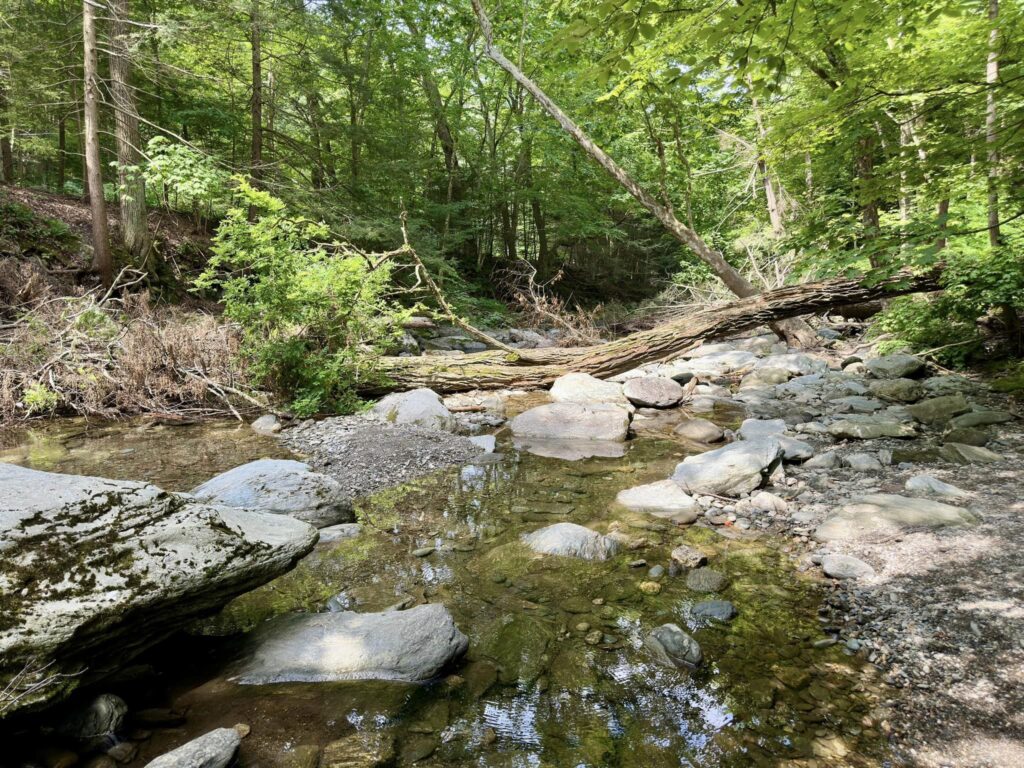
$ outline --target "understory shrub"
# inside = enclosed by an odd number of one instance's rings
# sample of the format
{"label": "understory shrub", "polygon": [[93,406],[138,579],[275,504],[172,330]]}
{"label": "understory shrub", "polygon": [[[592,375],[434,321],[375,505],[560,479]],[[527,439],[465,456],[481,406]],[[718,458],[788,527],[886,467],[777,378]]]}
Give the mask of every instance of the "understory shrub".
{"label": "understory shrub", "polygon": [[401,335],[401,323],[406,313],[390,300],[391,263],[371,260],[345,243],[333,239],[325,224],[289,215],[284,202],[238,178],[235,205],[229,209],[214,238],[213,255],[196,284],[198,288],[219,288],[226,316],[242,327],[242,351],[255,382],[290,401],[291,410],[300,417],[326,411],[343,413],[355,410],[360,402],[356,394],[360,384],[376,377],[374,360]]}

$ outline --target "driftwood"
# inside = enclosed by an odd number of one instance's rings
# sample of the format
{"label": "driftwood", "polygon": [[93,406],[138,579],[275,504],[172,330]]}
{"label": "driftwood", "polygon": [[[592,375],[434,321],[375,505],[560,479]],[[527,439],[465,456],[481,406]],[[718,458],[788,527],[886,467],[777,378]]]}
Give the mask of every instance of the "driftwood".
{"label": "driftwood", "polygon": [[385,357],[380,361],[381,383],[366,385],[365,394],[373,395],[424,387],[443,393],[485,389],[546,387],[566,372],[584,372],[599,377],[610,377],[646,363],[673,358],[705,341],[724,337],[786,318],[827,310],[837,306],[939,289],[939,271],[921,275],[902,273],[869,286],[860,280],[840,279],[790,286],[696,312],[674,321],[609,342],[587,347],[522,350],[516,352],[490,351],[461,356]]}

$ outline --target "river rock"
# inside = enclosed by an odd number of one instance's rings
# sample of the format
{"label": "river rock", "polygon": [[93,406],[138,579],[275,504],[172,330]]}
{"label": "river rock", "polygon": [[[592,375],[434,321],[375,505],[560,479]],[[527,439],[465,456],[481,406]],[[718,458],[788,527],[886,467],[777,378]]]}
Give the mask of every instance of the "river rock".
{"label": "river rock", "polygon": [[999,454],[986,448],[952,442],[948,442],[942,446],[939,452],[941,457],[953,463],[964,464],[989,464],[1003,461],[1003,457]]}
{"label": "river rock", "polygon": [[585,373],[570,373],[557,378],[550,389],[550,396],[555,402],[560,403],[607,404],[633,408],[623,392],[623,386],[618,383],[602,380]]}
{"label": "river rock", "polygon": [[148,763],[146,768],[224,768],[231,763],[240,745],[241,737],[234,728],[219,728],[189,742],[163,755]]}
{"label": "river rock", "polygon": [[693,418],[682,422],[674,429],[673,434],[696,442],[709,443],[719,442],[724,439],[724,431],[721,427],[706,419],[700,418]]}
{"label": "river rock", "polygon": [[200,503],[191,496],[171,494],[149,484],[43,472],[0,462],[0,590],[4,595],[4,608],[0,615],[0,691],[28,665],[33,671],[21,679],[26,687],[54,674],[62,677],[20,698],[7,713],[59,699],[79,685],[89,684],[131,661],[138,654],[199,616],[210,614],[237,595],[253,589],[289,570],[316,543],[317,533],[311,525],[286,516]]}
{"label": "river rock", "polygon": [[745,510],[751,510],[759,512],[765,512],[784,513],[788,511],[788,503],[782,498],[766,491],[759,491],[748,499],[741,501],[737,506],[738,510],[741,504]]}
{"label": "river rock", "polygon": [[638,407],[668,408],[677,405],[683,397],[683,387],[671,378],[656,376],[645,376],[631,379],[622,384],[622,392],[629,401]]}
{"label": "river rock", "polygon": [[604,440],[560,439],[526,438],[516,437],[513,441],[514,447],[518,450],[542,457],[558,459],[568,461],[577,461],[594,457],[605,458],[621,458],[625,453],[626,447],[624,442]]}
{"label": "river rock", "polygon": [[272,435],[280,432],[283,426],[276,415],[272,414],[266,414],[253,421],[250,426],[256,433],[267,435]]}
{"label": "river rock", "polygon": [[978,447],[984,447],[991,441],[992,435],[987,431],[983,429],[967,427],[961,427],[950,431],[943,435],[943,441]]}
{"label": "river rock", "polygon": [[877,378],[883,379],[909,378],[919,373],[925,368],[925,362],[915,356],[904,354],[895,354],[871,359],[864,361],[868,371]]}
{"label": "river rock", "polygon": [[237,467],[214,477],[193,490],[192,494],[202,502],[289,516],[319,527],[324,527],[354,520],[352,500],[337,481],[330,477],[313,471],[307,464],[291,460],[261,459]]}
{"label": "river rock", "polygon": [[615,555],[619,548],[619,543],[615,539],[574,523],[563,522],[554,524],[524,535],[522,539],[533,551],[542,554],[574,557],[589,560],[605,560]]}
{"label": "river rock", "polygon": [[743,377],[739,385],[739,389],[761,388],[773,386],[787,382],[791,377],[790,372],[784,368],[758,368]]}
{"label": "river rock", "polygon": [[881,417],[865,417],[864,420],[843,419],[832,423],[828,427],[828,433],[834,437],[841,439],[856,439],[865,440],[889,437],[894,438],[911,438],[916,436],[916,431],[912,425]]}
{"label": "river rock", "polygon": [[874,569],[867,563],[855,557],[841,554],[830,554],[822,557],[822,567],[826,576],[839,580],[872,578],[875,574]]}
{"label": "river rock", "polygon": [[452,414],[444,404],[440,395],[428,388],[421,388],[410,391],[395,393],[386,396],[373,406],[371,414],[380,420],[395,424],[409,424],[424,427],[451,431],[456,425],[456,421]]}
{"label": "river rock", "polygon": [[496,443],[496,437],[492,434],[484,435],[471,436],[468,438],[473,444],[478,446],[486,453],[492,453],[495,451]]}
{"label": "river rock", "polygon": [[333,741],[324,746],[322,754],[315,754],[312,768],[352,768],[389,768],[395,764],[395,753],[394,736],[390,733],[381,730],[369,729],[354,732],[339,740]]}
{"label": "river rock", "polygon": [[765,420],[751,418],[743,421],[737,433],[738,437],[743,440],[770,438],[779,442],[783,452],[783,458],[788,461],[801,461],[811,458],[814,452],[812,447],[806,442],[784,435],[787,425],[784,419],[769,419]]}
{"label": "river rock", "polygon": [[709,600],[696,603],[692,609],[692,615],[696,618],[724,622],[730,621],[737,615],[737,611],[735,607],[730,601],[722,600]]}
{"label": "river rock", "polygon": [[752,366],[757,361],[757,357],[752,353],[744,351],[734,350],[715,352],[686,360],[673,363],[667,373],[670,377],[675,378],[685,372],[702,379],[715,378]]}
{"label": "river rock", "polygon": [[782,459],[783,450],[778,440],[773,438],[757,438],[733,443],[719,449],[687,457],[677,466],[672,478],[688,493],[738,496],[752,491],[761,486]]}
{"label": "river rock", "polygon": [[675,624],[666,624],[653,629],[643,643],[658,663],[671,667],[692,668],[699,666],[703,658],[702,651],[697,641]]}
{"label": "river rock", "polygon": [[827,369],[827,364],[824,360],[818,359],[802,353],[772,354],[763,358],[756,363],[756,369],[783,369],[795,376],[801,376],[824,373]]}
{"label": "river rock", "polygon": [[960,508],[932,500],[889,494],[871,494],[854,499],[833,516],[825,520],[814,532],[814,539],[824,542],[851,539],[878,534],[893,534],[904,528],[915,527],[937,528],[970,526],[977,523],[977,519],[969,512]]}
{"label": "river rock", "polygon": [[422,604],[406,610],[375,613],[338,612],[314,614],[291,614],[266,622],[253,634],[251,655],[231,679],[241,684],[263,685],[286,682],[329,682],[347,680],[376,680],[421,681],[433,678],[444,666],[464,653],[469,642],[455,624],[447,608],[439,604]]}
{"label": "river rock", "polygon": [[319,544],[325,544],[358,537],[362,531],[362,526],[358,523],[346,523],[327,527],[319,530]]}
{"label": "river rock", "polygon": [[728,579],[724,574],[706,567],[700,567],[689,572],[686,580],[686,584],[689,589],[699,592],[716,592],[720,591],[726,587],[728,583]]}
{"label": "river rock", "polygon": [[57,729],[59,733],[73,740],[85,751],[99,750],[115,742],[115,736],[121,729],[128,711],[126,703],[118,696],[107,693],[95,697],[84,706],[74,710],[60,722]]}
{"label": "river rock", "polygon": [[886,406],[880,400],[860,395],[850,395],[836,398],[830,401],[839,411],[851,412],[865,414],[875,413]]}
{"label": "river rock", "polygon": [[511,430],[516,436],[530,438],[624,441],[627,435],[630,421],[629,413],[621,407],[604,403],[585,404],[573,402],[556,402],[530,409],[512,419],[510,423]]}
{"label": "river rock", "polygon": [[700,514],[700,508],[696,501],[682,490],[679,485],[672,480],[664,480],[620,491],[616,498],[617,502],[634,511],[646,513],[681,524],[688,524],[694,522]]}
{"label": "river rock", "polygon": [[1009,422],[1015,418],[1013,414],[1005,411],[990,410],[988,411],[974,411],[957,416],[950,420],[950,428],[958,428],[977,427]]}
{"label": "river rock", "polygon": [[881,471],[882,465],[877,456],[868,453],[859,452],[848,454],[843,457],[843,464],[854,471],[865,472],[876,472]]}
{"label": "river rock", "polygon": [[921,474],[910,478],[905,482],[905,487],[908,491],[925,493],[952,498],[965,498],[971,495],[969,492],[948,483],[946,483],[928,474]]}
{"label": "river rock", "polygon": [[802,466],[811,469],[830,469],[835,467],[839,461],[838,456],[835,451],[829,451],[815,456],[805,462]]}
{"label": "river rock", "polygon": [[943,423],[970,410],[970,405],[962,394],[958,394],[940,396],[926,399],[909,406],[907,409],[916,420],[922,423],[931,425]]}
{"label": "river rock", "polygon": [[872,395],[882,400],[901,403],[915,403],[925,395],[925,389],[919,382],[908,378],[894,378],[871,382],[869,388]]}
{"label": "river rock", "polygon": [[707,556],[701,551],[693,547],[686,545],[681,545],[674,547],[670,554],[671,561],[684,570],[689,570],[697,568],[707,563]]}

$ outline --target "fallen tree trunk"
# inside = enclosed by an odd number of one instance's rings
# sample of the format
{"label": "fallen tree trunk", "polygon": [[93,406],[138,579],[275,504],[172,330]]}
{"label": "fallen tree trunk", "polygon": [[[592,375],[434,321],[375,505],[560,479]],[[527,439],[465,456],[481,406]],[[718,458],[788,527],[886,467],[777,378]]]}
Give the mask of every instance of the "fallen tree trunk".
{"label": "fallen tree trunk", "polygon": [[858,303],[912,293],[938,290],[940,271],[934,271],[923,275],[900,274],[868,286],[859,280],[841,279],[791,286],[699,311],[677,320],[609,342],[588,347],[524,350],[515,354],[504,352],[483,352],[464,356],[384,357],[380,362],[381,380],[363,386],[363,394],[374,395],[428,386],[441,394],[481,389],[546,387],[566,372],[584,372],[599,377],[613,376],[647,363],[674,357],[706,341],[730,335],[786,318],[826,310],[839,305]]}

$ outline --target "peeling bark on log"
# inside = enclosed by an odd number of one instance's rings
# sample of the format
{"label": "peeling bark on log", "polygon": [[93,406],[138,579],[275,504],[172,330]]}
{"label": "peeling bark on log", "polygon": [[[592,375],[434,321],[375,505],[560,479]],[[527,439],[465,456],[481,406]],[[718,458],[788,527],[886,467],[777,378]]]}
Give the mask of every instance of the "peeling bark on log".
{"label": "peeling bark on log", "polygon": [[588,347],[523,350],[517,354],[491,351],[456,357],[384,357],[379,364],[385,383],[367,384],[362,391],[369,396],[427,386],[442,394],[481,389],[546,387],[566,372],[585,372],[600,378],[614,376],[646,363],[672,358],[706,341],[731,335],[782,319],[829,309],[841,305],[853,304],[913,293],[939,290],[939,271],[922,275],[900,274],[869,286],[858,280],[842,279],[791,286],[693,313],[683,318],[609,342]]}

